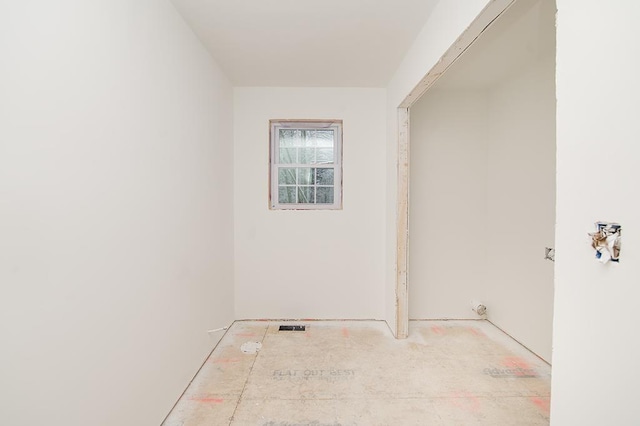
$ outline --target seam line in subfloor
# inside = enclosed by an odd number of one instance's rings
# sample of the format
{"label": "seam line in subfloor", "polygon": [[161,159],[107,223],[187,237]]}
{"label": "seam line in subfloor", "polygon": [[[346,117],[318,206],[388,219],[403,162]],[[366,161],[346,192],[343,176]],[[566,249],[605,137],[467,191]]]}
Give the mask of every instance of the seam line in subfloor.
{"label": "seam line in subfloor", "polygon": [[[230,418],[229,425],[230,426],[234,423],[237,410],[239,406],[242,401],[246,388],[257,359],[260,354],[260,350],[258,350],[248,373],[241,392],[237,401],[236,406],[232,415]],[[270,326],[269,322],[266,327],[260,343],[263,344]]]}

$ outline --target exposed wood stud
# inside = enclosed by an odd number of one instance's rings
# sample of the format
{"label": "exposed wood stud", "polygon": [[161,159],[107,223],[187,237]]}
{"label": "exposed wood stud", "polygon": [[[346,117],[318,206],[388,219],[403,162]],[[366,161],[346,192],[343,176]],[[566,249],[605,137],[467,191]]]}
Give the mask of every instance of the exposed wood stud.
{"label": "exposed wood stud", "polygon": [[397,278],[396,301],[397,324],[396,337],[400,339],[408,337],[408,327],[409,323],[408,306],[408,294],[407,290],[408,278],[408,252],[409,222],[409,108],[398,108],[398,195],[397,218]]}

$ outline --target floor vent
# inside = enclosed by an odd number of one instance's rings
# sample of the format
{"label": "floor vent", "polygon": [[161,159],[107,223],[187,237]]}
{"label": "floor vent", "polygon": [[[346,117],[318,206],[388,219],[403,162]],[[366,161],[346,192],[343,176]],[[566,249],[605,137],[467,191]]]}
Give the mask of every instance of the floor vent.
{"label": "floor vent", "polygon": [[279,331],[304,331],[306,330],[306,326],[304,325],[280,325],[279,327]]}

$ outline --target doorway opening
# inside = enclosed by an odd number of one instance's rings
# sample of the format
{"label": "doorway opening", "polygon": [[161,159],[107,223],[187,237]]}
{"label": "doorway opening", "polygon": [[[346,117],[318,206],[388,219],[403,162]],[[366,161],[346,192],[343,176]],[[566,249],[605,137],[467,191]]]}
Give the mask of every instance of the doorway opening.
{"label": "doorway opening", "polygon": [[[545,249],[554,247],[555,211],[555,2],[551,0],[516,0],[487,27],[480,30],[481,36],[469,42],[462,55],[407,105],[406,140],[411,152],[407,156],[407,194],[408,206],[406,268],[408,294],[405,307],[407,319],[488,319],[549,363],[551,358],[554,264],[545,257]],[[486,315],[480,316],[472,310],[472,304],[486,305]],[[399,328],[402,319],[399,299]],[[399,226],[399,253],[402,232]]]}

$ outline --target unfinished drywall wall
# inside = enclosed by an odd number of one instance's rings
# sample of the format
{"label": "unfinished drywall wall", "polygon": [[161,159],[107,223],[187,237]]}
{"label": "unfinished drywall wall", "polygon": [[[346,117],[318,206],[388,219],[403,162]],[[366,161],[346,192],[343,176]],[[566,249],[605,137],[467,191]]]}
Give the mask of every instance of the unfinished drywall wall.
{"label": "unfinished drywall wall", "polygon": [[397,330],[396,270],[397,242],[397,209],[398,115],[397,109],[410,92],[439,60],[446,51],[464,31],[489,2],[485,0],[441,0],[434,8],[418,36],[394,74],[387,87],[386,124],[387,137],[386,160],[386,209],[385,232],[386,236],[385,271],[385,319],[393,331]]}
{"label": "unfinished drywall wall", "polygon": [[487,220],[483,228],[488,272],[486,287],[481,297],[488,308],[488,318],[541,357],[550,362],[551,354],[553,307],[553,262],[544,259],[545,247],[554,247],[555,221],[555,61],[553,56],[549,56],[527,67],[489,91],[487,107],[489,125],[487,167]]}
{"label": "unfinished drywall wall", "polygon": [[486,235],[487,231],[487,96],[484,90],[435,90],[422,97],[411,109],[411,169],[410,178],[411,198],[410,209],[409,314],[411,319],[438,318],[475,318],[470,308],[470,301],[485,296],[487,273]]}
{"label": "unfinished drywall wall", "polygon": [[[384,313],[383,288],[384,262],[384,171],[385,152],[384,89],[266,88],[235,88],[235,250],[236,318],[382,318]],[[343,119],[343,209],[330,211],[270,210],[268,201],[269,181],[269,119]]]}
{"label": "unfinished drywall wall", "polygon": [[551,347],[553,296],[553,263],[544,259],[544,247],[553,247],[555,219],[555,151],[554,16],[553,1],[521,1],[500,18],[411,110],[411,161],[410,318],[479,318],[471,309],[471,300],[479,300],[488,307],[488,318],[546,360],[551,361]]}
{"label": "unfinished drywall wall", "polygon": [[0,378],[0,409],[3,425],[149,425],[161,422],[221,335],[208,335],[206,330],[229,325],[233,318],[232,223],[232,91],[224,75],[168,2],[115,0],[89,2],[66,0],[4,3],[0,15],[0,290]]}
{"label": "unfinished drywall wall", "polygon": [[[640,406],[637,402],[637,385],[640,375],[635,366],[640,356],[640,343],[637,338],[637,309],[640,292],[638,281],[640,274],[640,204],[637,187],[640,180],[637,105],[640,94],[640,63],[636,54],[639,31],[640,4],[632,1],[616,0],[605,2],[593,1],[557,0],[558,13],[557,40],[557,211],[554,340],[551,418],[552,425],[584,424],[636,425],[640,419]],[[593,231],[596,220],[617,221],[622,225],[622,249],[619,264],[601,264],[595,260],[587,233]]]}

